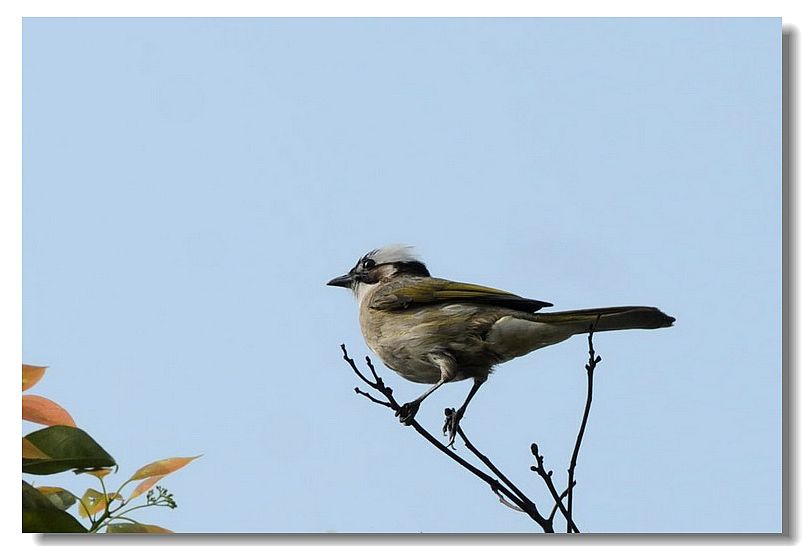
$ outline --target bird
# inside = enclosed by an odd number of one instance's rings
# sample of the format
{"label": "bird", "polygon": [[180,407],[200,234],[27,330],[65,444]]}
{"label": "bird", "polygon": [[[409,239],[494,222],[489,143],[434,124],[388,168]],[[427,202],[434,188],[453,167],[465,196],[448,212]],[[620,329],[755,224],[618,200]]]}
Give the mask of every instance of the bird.
{"label": "bird", "polygon": [[470,379],[474,382],[463,404],[456,410],[447,410],[443,431],[452,445],[468,405],[496,366],[539,349],[564,341],[576,334],[633,329],[654,329],[672,326],[676,320],[653,306],[628,306],[593,308],[554,312],[540,312],[554,304],[545,301],[530,299],[499,289],[433,277],[410,245],[393,244],[372,250],[361,257],[348,273],[331,279],[326,285],[351,289],[358,303],[360,328],[366,344],[386,366],[408,381],[432,385],[415,399],[402,405],[396,413],[403,425],[411,424],[423,401],[443,384]]}

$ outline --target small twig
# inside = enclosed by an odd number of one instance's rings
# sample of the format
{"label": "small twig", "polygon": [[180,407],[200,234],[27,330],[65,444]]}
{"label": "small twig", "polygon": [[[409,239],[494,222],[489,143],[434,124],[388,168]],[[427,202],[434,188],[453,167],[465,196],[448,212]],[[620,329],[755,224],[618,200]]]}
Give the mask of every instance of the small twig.
{"label": "small twig", "polygon": [[568,470],[567,520],[567,533],[572,532],[573,516],[573,491],[576,484],[574,474],[581,444],[585,431],[588,419],[592,401],[594,371],[597,364],[601,361],[601,357],[595,355],[593,344],[593,333],[597,325],[601,315],[597,315],[596,319],[589,330],[588,336],[589,356],[588,363],[585,367],[587,371],[587,393],[585,406],[583,416]]}
{"label": "small twig", "polygon": [[571,487],[567,488],[562,494],[558,494],[552,478],[554,471],[546,471],[544,465],[544,457],[539,452],[538,445],[534,442],[531,446],[531,451],[537,464],[529,468],[542,478],[554,500],[555,504],[549,517],[549,520],[553,521],[554,516],[558,508],[569,524],[570,532],[579,533],[579,530],[571,518],[568,511],[561,500],[569,493]]}
{"label": "small twig", "polygon": [[390,408],[391,404],[387,402],[379,400],[368,393],[356,387],[354,389],[356,393],[366,397],[367,398],[377,404]]}
{"label": "small twig", "polygon": [[365,356],[366,363],[372,374],[377,385],[383,385],[383,382],[381,378],[377,373],[375,368],[369,356]]}

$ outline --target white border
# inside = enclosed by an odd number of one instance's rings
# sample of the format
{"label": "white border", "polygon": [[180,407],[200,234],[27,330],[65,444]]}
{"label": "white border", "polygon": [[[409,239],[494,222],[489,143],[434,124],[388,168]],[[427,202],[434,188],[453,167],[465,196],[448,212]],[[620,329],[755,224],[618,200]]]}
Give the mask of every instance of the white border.
{"label": "white border", "polygon": [[[3,260],[0,266],[0,356],[1,384],[18,392],[21,349],[21,17],[132,17],[196,17],[383,16],[453,16],[472,17],[639,16],[660,17],[673,16],[696,17],[746,16],[783,17],[783,27],[796,29],[797,47],[799,40],[800,2],[765,0],[761,2],[750,1],[710,2],[679,0],[664,4],[618,0],[543,2],[512,0],[464,0],[460,1],[412,0],[391,3],[374,0],[311,0],[288,2],[247,1],[243,0],[210,1],[140,0],[135,3],[88,0],[7,1],[0,5],[0,54],[4,78],[0,90],[0,170],[0,245]],[[33,544],[38,541],[34,535],[19,536],[21,514],[18,496],[8,494],[19,486],[19,476],[10,470],[19,464],[19,454],[13,450],[2,450],[4,498],[7,505],[2,511],[4,523],[0,528],[0,535],[9,538],[11,544]],[[4,404],[3,437],[14,443],[13,438],[20,433],[18,397],[6,394],[0,398]],[[795,512],[792,517],[796,531],[800,529],[799,491],[793,491]],[[739,543],[762,543],[766,537],[740,537]],[[792,210],[799,211],[802,192],[796,190]],[[694,542],[698,539],[664,537],[665,542]],[[800,375],[797,371],[791,393],[800,393]],[[802,326],[797,318],[792,336],[799,340]],[[420,537],[395,537],[399,541],[420,543]],[[264,537],[256,540],[283,543],[284,539]],[[798,436],[799,415],[797,410],[792,419]],[[798,140],[791,152],[799,158]],[[499,539],[488,537],[478,541],[488,543]],[[799,58],[792,69],[799,75]],[[793,239],[798,242],[800,238],[797,229]],[[795,299],[793,309],[799,309],[799,301]],[[792,543],[799,543],[799,537],[793,537]],[[798,115],[793,124],[798,128]],[[196,542],[207,542],[198,537]],[[287,542],[298,540],[288,537]]]}

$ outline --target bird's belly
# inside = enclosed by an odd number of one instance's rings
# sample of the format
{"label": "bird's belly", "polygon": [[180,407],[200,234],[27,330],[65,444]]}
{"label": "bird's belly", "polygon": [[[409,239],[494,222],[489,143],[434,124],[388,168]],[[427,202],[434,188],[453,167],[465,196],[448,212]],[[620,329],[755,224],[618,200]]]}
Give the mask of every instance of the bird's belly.
{"label": "bird's belly", "polygon": [[418,383],[422,383],[433,384],[440,380],[441,376],[440,369],[430,361],[416,358],[400,358],[392,352],[385,351],[378,347],[373,349],[380,357],[386,366],[394,371],[405,379]]}
{"label": "bird's belly", "polygon": [[413,311],[385,313],[379,321],[369,315],[374,311],[369,311],[359,316],[364,338],[370,349],[380,357],[385,365],[406,379],[418,383],[435,383],[441,379],[441,369],[430,356],[440,354],[446,354],[455,359],[458,367],[457,374],[453,380],[462,380],[474,375],[476,364],[485,371],[498,361],[494,356],[486,353],[485,343],[467,327],[465,323],[443,322],[442,308],[438,314],[427,311]]}
{"label": "bird's belly", "polygon": [[397,332],[392,335],[386,335],[379,337],[366,335],[365,338],[371,350],[379,356],[385,365],[409,381],[434,384],[441,379],[441,369],[428,357],[432,354],[444,351],[442,346],[434,341],[432,336],[421,333],[419,327],[414,331],[407,330]]}

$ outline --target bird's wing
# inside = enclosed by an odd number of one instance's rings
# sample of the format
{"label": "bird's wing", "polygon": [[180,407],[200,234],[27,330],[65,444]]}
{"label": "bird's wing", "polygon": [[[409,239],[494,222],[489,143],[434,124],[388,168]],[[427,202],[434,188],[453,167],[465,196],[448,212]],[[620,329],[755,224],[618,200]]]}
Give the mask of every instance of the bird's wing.
{"label": "bird's wing", "polygon": [[473,284],[462,283],[435,278],[426,277],[420,278],[392,281],[377,290],[370,303],[370,307],[379,310],[396,310],[419,306],[454,303],[470,303],[494,305],[516,310],[534,312],[544,307],[551,307],[551,303],[524,298],[505,291]]}

